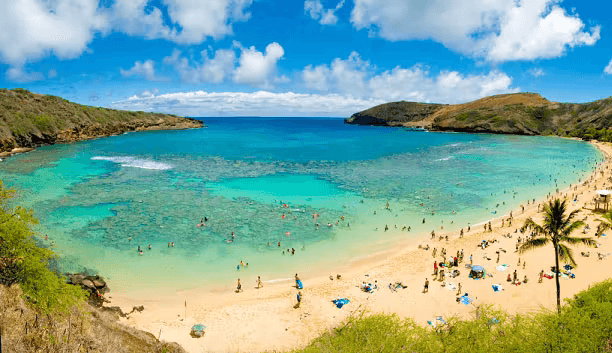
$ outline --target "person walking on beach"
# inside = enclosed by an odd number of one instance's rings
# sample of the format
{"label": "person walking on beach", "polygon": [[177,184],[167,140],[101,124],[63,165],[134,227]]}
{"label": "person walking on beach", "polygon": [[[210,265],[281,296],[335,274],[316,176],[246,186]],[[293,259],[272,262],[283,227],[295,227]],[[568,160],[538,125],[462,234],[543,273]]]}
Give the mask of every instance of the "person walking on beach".
{"label": "person walking on beach", "polygon": [[517,272],[518,271],[514,270],[513,275],[513,279],[512,283],[514,284],[516,283],[518,278]]}
{"label": "person walking on beach", "polygon": [[429,282],[427,278],[426,279],[424,286],[423,293],[427,293],[428,292]]}
{"label": "person walking on beach", "polygon": [[434,261],[434,276],[436,276],[437,278],[438,272],[438,267],[437,262]]}
{"label": "person walking on beach", "polygon": [[538,283],[542,283],[544,275],[544,271],[542,269],[541,272],[539,274],[539,278]]}
{"label": "person walking on beach", "polygon": [[258,276],[257,281],[257,289],[261,288],[262,286],[263,288],[262,282],[260,278],[260,276]]}
{"label": "person walking on beach", "polygon": [[458,286],[457,296],[459,296],[461,292],[461,287],[462,289],[461,283],[459,283]]}
{"label": "person walking on beach", "polygon": [[436,258],[435,257],[437,252],[437,248],[434,248],[433,250],[432,257]]}
{"label": "person walking on beach", "polygon": [[472,253],[470,256],[470,265],[472,265],[473,264],[472,259]]}
{"label": "person walking on beach", "polygon": [[299,308],[301,303],[302,298],[302,294],[301,291],[298,291],[297,296],[297,303],[295,307],[295,308]]}

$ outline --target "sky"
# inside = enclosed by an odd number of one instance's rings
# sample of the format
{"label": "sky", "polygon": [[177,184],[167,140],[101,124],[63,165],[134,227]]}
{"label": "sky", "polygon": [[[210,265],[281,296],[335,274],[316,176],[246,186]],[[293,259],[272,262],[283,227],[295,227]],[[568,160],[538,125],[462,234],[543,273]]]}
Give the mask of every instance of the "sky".
{"label": "sky", "polygon": [[436,103],[462,103],[490,95],[517,92],[535,92],[552,101],[581,103],[609,97],[612,90],[612,1],[540,0],[118,0],[0,0],[0,88],[24,88],[37,93],[56,95],[77,103],[120,109],[162,112],[190,116],[320,116],[347,117],[356,112],[386,102],[403,100]]}

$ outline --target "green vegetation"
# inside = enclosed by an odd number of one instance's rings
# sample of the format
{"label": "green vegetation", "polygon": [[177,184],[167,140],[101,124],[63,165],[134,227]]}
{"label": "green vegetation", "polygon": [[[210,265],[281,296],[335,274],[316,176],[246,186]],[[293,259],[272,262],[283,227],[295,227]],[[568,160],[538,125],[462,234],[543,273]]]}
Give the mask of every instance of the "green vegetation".
{"label": "green vegetation", "polygon": [[612,280],[607,280],[579,293],[571,299],[567,299],[559,314],[546,311],[531,314],[511,316],[501,311],[494,310],[490,307],[481,307],[476,309],[472,320],[448,319],[446,324],[438,326],[436,330],[420,326],[410,319],[401,320],[395,315],[378,314],[366,317],[351,318],[339,327],[323,334],[303,349],[293,351],[306,353],[317,352],[340,352],[344,353],[359,352],[417,352],[421,353],[438,352],[458,353],[473,352],[493,353],[498,352],[551,352],[612,352]]}
{"label": "green vegetation", "polygon": [[180,118],[174,115],[125,111],[87,106],[73,103],[56,96],[35,94],[19,88],[10,90],[0,88],[0,151],[9,151],[15,147],[33,147],[42,143],[68,142],[90,137],[110,135],[152,126],[162,126],[169,128],[180,125],[184,128],[202,126],[201,122]]}
{"label": "green vegetation", "polygon": [[45,314],[65,313],[73,306],[84,302],[86,294],[81,288],[67,284],[65,280],[49,269],[48,264],[54,255],[50,249],[40,248],[35,243],[30,225],[37,223],[31,211],[20,207],[10,208],[6,206],[6,201],[14,195],[14,190],[6,190],[0,180],[0,237],[0,283],[7,286],[18,284],[22,288],[26,301]]}
{"label": "green vegetation", "polygon": [[178,344],[161,342],[150,333],[122,326],[117,323],[117,314],[113,311],[106,311],[85,305],[86,292],[79,287],[67,284],[62,276],[49,269],[49,262],[54,256],[52,250],[36,246],[30,226],[37,223],[32,211],[19,207],[9,207],[6,202],[15,195],[15,191],[5,189],[0,180],[0,351],[13,352],[128,352],[185,353]]}
{"label": "green vegetation", "polygon": [[[564,244],[580,244],[595,247],[596,243],[592,238],[572,237],[569,234],[585,224],[581,221],[572,221],[579,211],[578,209],[566,215],[567,207],[566,200],[555,199],[544,205],[544,218],[542,226],[538,224],[531,218],[527,219],[522,227],[522,231],[529,229],[534,233],[534,237],[523,242],[519,249],[520,254],[546,245],[552,243],[555,255],[555,270],[560,273],[559,262],[560,258],[565,263],[570,263],[573,267],[577,267],[572,250]],[[561,310],[559,276],[555,276],[557,303],[557,311]]]}

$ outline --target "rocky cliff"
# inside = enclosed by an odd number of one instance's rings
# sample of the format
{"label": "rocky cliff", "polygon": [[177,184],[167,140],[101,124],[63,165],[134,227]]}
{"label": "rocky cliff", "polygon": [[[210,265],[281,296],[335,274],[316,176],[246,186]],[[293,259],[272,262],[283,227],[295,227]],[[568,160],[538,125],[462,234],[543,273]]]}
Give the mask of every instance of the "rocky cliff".
{"label": "rocky cliff", "polygon": [[586,137],[596,135],[595,130],[607,130],[612,124],[612,98],[581,104],[550,102],[536,93],[519,93],[491,96],[464,104],[448,105],[407,102],[396,102],[384,104],[354,114],[344,122],[350,124],[421,127],[434,131],[485,132],[490,133],[531,135],[552,135]]}
{"label": "rocky cliff", "polygon": [[0,89],[0,152],[9,153],[23,151],[40,145],[71,142],[119,134],[130,131],[197,128],[204,126],[202,122],[194,119],[165,114],[124,111],[75,104],[56,96],[35,94],[22,89],[16,89],[12,90]]}

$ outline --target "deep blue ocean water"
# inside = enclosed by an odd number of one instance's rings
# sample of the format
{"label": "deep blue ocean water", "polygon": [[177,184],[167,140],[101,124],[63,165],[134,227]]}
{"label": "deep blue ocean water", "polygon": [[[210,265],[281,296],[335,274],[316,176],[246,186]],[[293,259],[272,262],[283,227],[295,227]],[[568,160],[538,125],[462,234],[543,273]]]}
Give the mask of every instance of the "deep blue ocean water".
{"label": "deep blue ocean water", "polygon": [[[176,289],[235,281],[236,275],[247,278],[259,276],[270,279],[327,269],[369,252],[385,249],[398,240],[440,229],[451,230],[504,214],[529,199],[541,197],[587,176],[602,155],[588,143],[558,138],[449,133],[416,132],[403,129],[345,125],[341,119],[319,118],[201,118],[209,127],[195,130],[141,132],[72,144],[48,146],[3,161],[0,165],[0,176],[8,186],[19,189],[18,203],[34,208],[41,224],[36,230],[49,236],[61,257],[59,265],[63,271],[89,270],[102,273],[118,286]],[[249,263],[249,268],[237,266],[241,260]],[[402,231],[403,225],[411,226],[412,232]],[[197,226],[205,216],[207,226]],[[295,248],[295,256],[285,250]]]}

